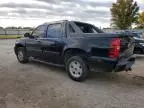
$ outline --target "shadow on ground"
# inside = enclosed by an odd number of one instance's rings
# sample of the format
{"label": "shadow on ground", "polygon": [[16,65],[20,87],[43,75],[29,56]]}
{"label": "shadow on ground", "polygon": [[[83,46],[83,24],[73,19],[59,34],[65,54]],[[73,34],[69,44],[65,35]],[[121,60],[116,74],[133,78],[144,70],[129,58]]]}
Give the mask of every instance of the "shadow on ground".
{"label": "shadow on ground", "polygon": [[[121,84],[127,86],[133,86],[140,87],[144,86],[144,77],[140,76],[138,76],[131,74],[133,72],[125,72],[113,73],[109,73],[103,72],[105,73],[94,72],[90,72],[88,79],[82,83],[91,84],[92,84],[92,85],[96,83],[94,82],[98,83],[98,82],[106,84]],[[45,68],[52,71],[49,72],[53,72],[61,76],[62,75],[64,77],[68,77],[64,67],[59,67],[43,63],[35,61],[31,61],[30,64],[33,64],[43,68]]]}
{"label": "shadow on ground", "polygon": [[144,55],[135,55],[137,61],[138,60],[144,60]]}
{"label": "shadow on ground", "polygon": [[92,72],[89,77],[90,80],[95,81],[101,81],[108,82],[125,84],[129,85],[144,86],[144,77],[140,76],[137,76],[130,73],[132,72],[128,73],[127,72],[113,73],[96,73]]}

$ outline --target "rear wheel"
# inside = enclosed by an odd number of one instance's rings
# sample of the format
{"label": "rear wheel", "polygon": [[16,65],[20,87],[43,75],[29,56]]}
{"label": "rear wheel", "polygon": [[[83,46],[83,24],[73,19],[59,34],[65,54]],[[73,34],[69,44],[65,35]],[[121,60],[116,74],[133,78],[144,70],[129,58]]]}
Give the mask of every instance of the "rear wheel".
{"label": "rear wheel", "polygon": [[71,56],[71,57],[67,59],[66,64],[66,71],[67,71],[70,78],[75,81],[82,81],[86,79],[88,75],[88,67],[84,59],[80,56]]}
{"label": "rear wheel", "polygon": [[27,63],[28,61],[28,56],[27,58],[26,53],[23,47],[19,47],[21,48],[17,48],[17,53],[16,51],[18,61],[21,63]]}

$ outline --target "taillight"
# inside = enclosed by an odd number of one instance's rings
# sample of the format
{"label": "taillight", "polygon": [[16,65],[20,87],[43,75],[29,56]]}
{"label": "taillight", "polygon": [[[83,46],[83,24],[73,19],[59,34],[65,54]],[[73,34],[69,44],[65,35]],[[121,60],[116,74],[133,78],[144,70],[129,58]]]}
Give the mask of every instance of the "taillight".
{"label": "taillight", "polygon": [[111,58],[118,58],[120,51],[120,47],[121,39],[119,38],[115,38],[113,39],[112,39],[110,44],[109,55],[107,55]]}

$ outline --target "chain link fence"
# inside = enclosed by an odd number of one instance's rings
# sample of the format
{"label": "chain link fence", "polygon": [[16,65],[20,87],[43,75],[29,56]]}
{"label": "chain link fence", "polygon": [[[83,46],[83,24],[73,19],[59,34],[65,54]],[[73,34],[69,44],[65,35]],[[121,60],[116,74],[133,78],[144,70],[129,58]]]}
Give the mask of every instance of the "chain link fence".
{"label": "chain link fence", "polygon": [[31,29],[0,29],[0,35],[23,35],[27,32],[29,32],[29,33],[33,30]]}

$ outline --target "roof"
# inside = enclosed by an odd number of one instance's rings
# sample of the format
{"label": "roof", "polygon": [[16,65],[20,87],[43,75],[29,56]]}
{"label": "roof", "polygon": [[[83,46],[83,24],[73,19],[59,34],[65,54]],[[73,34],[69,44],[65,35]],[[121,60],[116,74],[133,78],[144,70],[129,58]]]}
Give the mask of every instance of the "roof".
{"label": "roof", "polygon": [[67,20],[57,20],[59,21],[54,21],[43,23],[45,24],[49,25],[47,24],[57,23],[61,23],[69,21]]}
{"label": "roof", "polygon": [[47,22],[43,24],[49,25],[48,24],[58,23],[69,22],[75,22],[80,23],[89,24],[89,23],[78,21],[70,20],[72,21],[66,20],[59,20],[57,21]]}

